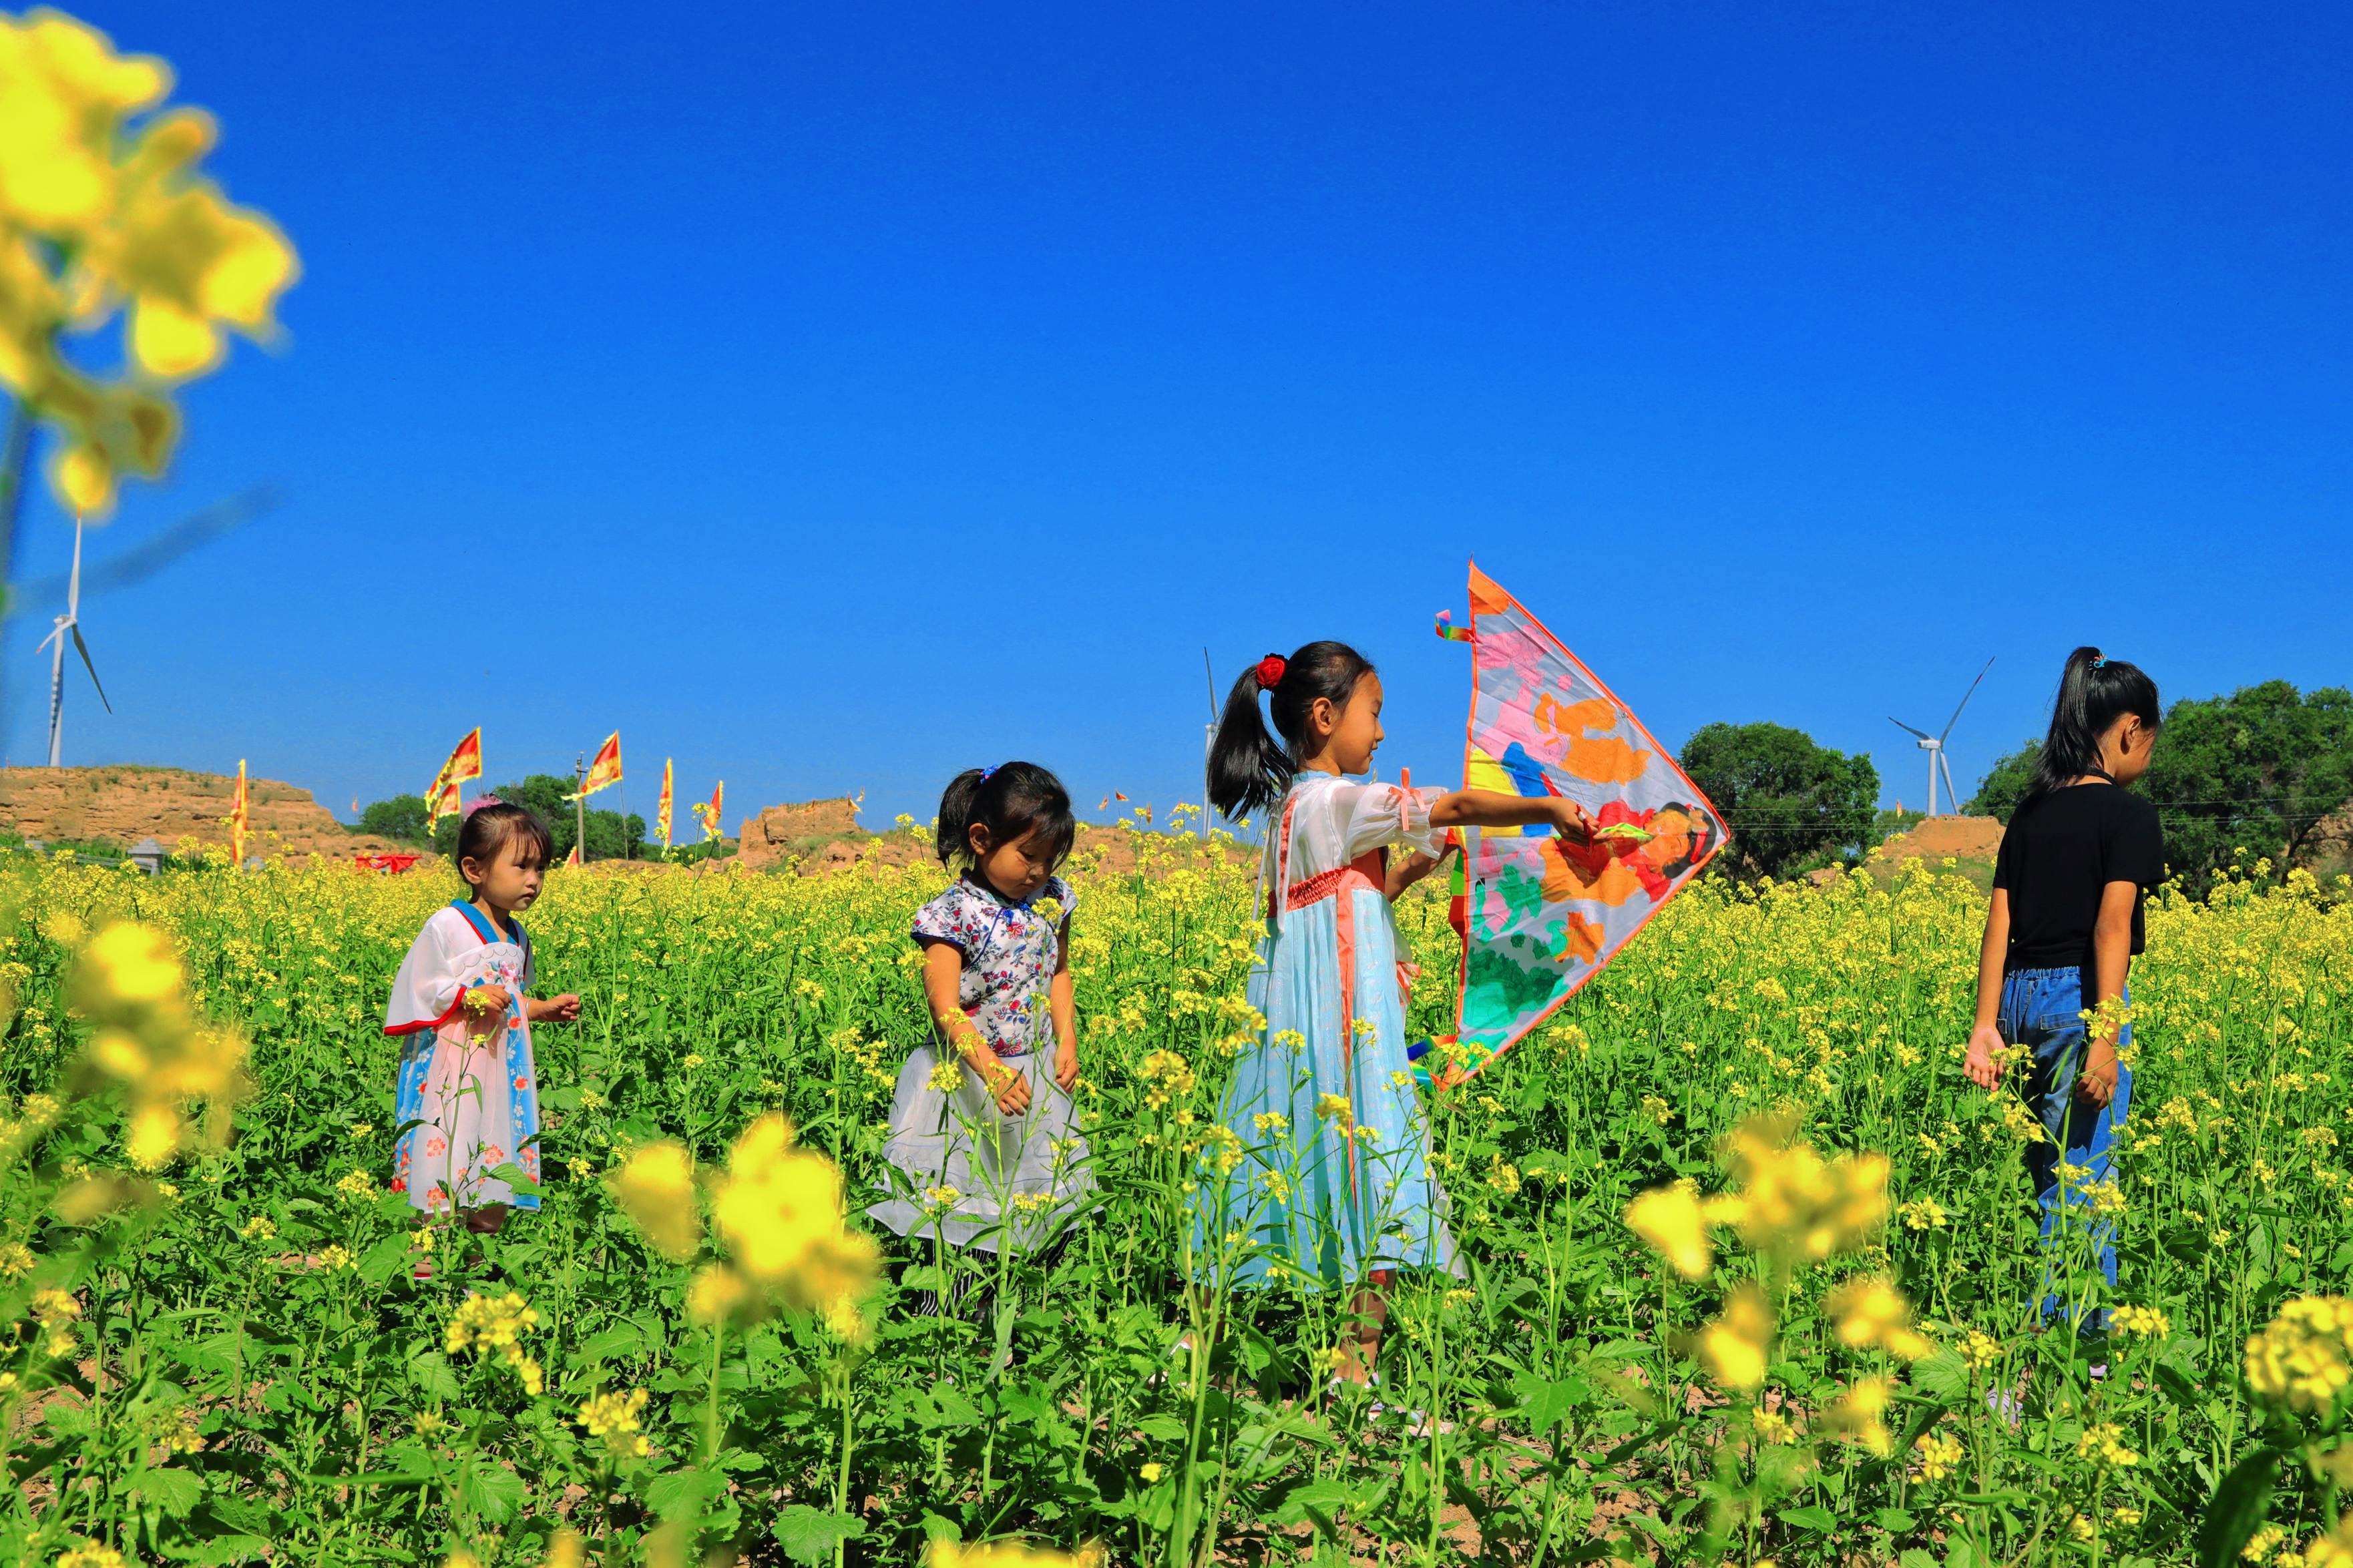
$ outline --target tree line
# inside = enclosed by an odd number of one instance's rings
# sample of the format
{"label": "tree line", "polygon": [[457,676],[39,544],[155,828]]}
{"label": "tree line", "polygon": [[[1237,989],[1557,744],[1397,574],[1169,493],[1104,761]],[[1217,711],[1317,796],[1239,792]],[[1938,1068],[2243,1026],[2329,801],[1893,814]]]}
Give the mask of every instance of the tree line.
{"label": "tree line", "polygon": [[[2235,865],[2252,873],[2260,858],[2282,872],[2292,864],[2338,870],[2353,805],[2353,691],[2331,687],[2305,693],[2279,679],[2211,698],[2178,700],[2167,710],[2149,773],[2139,787],[2160,810],[2170,871],[2196,896]],[[1819,868],[1855,863],[1895,825],[1875,806],[1881,783],[1871,755],[1822,747],[1801,731],[1771,723],[1711,723],[1692,734],[1678,760],[1731,823],[1734,843],[1717,863],[1724,874],[1745,879],[1791,878]],[[1963,811],[2009,823],[2031,778],[2041,742],[2031,740],[1989,768]]]}

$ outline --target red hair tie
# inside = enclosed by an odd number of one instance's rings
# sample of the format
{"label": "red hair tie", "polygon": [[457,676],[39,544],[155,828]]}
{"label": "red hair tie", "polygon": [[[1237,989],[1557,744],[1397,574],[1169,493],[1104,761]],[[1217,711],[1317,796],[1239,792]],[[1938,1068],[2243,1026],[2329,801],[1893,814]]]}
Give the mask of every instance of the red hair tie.
{"label": "red hair tie", "polygon": [[1271,690],[1282,680],[1287,666],[1285,659],[1279,655],[1270,654],[1261,660],[1256,668],[1258,682],[1261,689]]}

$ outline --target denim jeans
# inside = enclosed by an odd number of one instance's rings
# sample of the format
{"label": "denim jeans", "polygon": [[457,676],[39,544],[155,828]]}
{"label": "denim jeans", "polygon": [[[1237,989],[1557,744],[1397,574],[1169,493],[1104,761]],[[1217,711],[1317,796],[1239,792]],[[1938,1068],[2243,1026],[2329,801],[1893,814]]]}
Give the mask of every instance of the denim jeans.
{"label": "denim jeans", "polygon": [[[2030,1047],[2033,1057],[2025,1092],[2028,1107],[2037,1114],[2051,1137],[2028,1148],[2027,1161],[2042,1215],[2040,1231],[2045,1252],[2063,1251],[2070,1235],[2090,1239],[2105,1283],[2112,1291],[2118,1280],[2112,1221],[2095,1216],[2094,1197],[2085,1189],[2116,1181],[2112,1156],[2114,1144],[2126,1120],[2133,1075],[2120,1061],[2111,1103],[2102,1108],[2077,1098],[2074,1091],[2089,1043],[2081,970],[2068,967],[2016,971],[2005,975],[1998,1028],[2007,1042]],[[2060,1310],[2073,1317],[2080,1306],[2046,1292],[2038,1309],[2044,1317]],[[2105,1323],[2105,1309],[2094,1307],[2083,1315],[2083,1328],[2094,1331]],[[2084,1173],[2061,1180],[2062,1162]],[[2119,1047],[2130,1042],[2128,1023],[2118,1037]],[[2057,1269],[2046,1262],[2044,1291]]]}

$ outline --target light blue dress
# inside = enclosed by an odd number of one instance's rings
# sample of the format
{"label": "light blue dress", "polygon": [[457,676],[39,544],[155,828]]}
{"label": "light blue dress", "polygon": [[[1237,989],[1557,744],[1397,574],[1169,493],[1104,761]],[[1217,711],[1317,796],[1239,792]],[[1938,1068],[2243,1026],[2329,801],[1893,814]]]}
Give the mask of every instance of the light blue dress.
{"label": "light blue dress", "polygon": [[[1276,811],[1263,865],[1268,925],[1252,998],[1266,1017],[1266,1037],[1241,1056],[1219,1114],[1233,1140],[1204,1151],[1192,1196],[1195,1278],[1216,1286],[1259,1286],[1293,1279],[1310,1288],[1353,1289],[1375,1269],[1456,1268],[1444,1194],[1429,1172],[1429,1125],[1407,1058],[1401,942],[1384,888],[1388,850],[1396,844],[1437,849],[1427,811],[1438,794],[1313,773],[1298,780]],[[1318,1113],[1327,1096],[1339,1096],[1345,1113]]]}

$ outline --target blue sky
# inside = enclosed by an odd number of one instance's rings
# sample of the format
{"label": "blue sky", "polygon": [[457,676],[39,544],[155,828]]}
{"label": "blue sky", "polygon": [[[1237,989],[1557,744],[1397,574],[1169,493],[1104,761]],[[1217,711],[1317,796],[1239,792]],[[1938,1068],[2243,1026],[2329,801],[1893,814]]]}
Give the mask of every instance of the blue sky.
{"label": "blue sky", "polygon": [[[180,68],[180,95],[221,117],[217,174],[293,237],[307,275],[284,303],[287,340],[191,389],[185,450],[167,483],[133,490],[94,556],[259,480],[288,498],[274,516],[83,612],[116,716],[69,688],[66,759],[253,770],[310,786],[332,807],[421,786],[459,734],[481,722],[492,779],[562,767],[618,726],[642,809],[667,753],[692,795],[725,776],[731,809],[865,789],[869,821],[929,814],[956,768],[1025,755],[1057,768],[1080,798],[1198,799],[1205,644],[1222,684],[1249,658],[1324,635],[1354,640],[1384,667],[1391,735],[1380,761],[1436,783],[1459,770],[1464,660],[1428,630],[1473,557],[1567,638],[1671,745],[1707,721],[1772,719],[1878,758],[1889,799],[1920,804],[1919,756],[1886,715],[1937,728],[1987,656],[2000,659],[1953,739],[1962,785],[2041,722],[2061,657],[2081,640],[2145,664],[2172,697],[2274,678],[2345,683],[2353,474],[2353,140],[2338,69],[2353,37],[2344,6],[1304,6],[734,7],[697,16],[588,4],[407,10],[112,0],[79,13]],[[43,752],[46,610],[6,637],[8,761]],[[44,498],[28,515],[21,575],[59,567],[68,530]]]}

